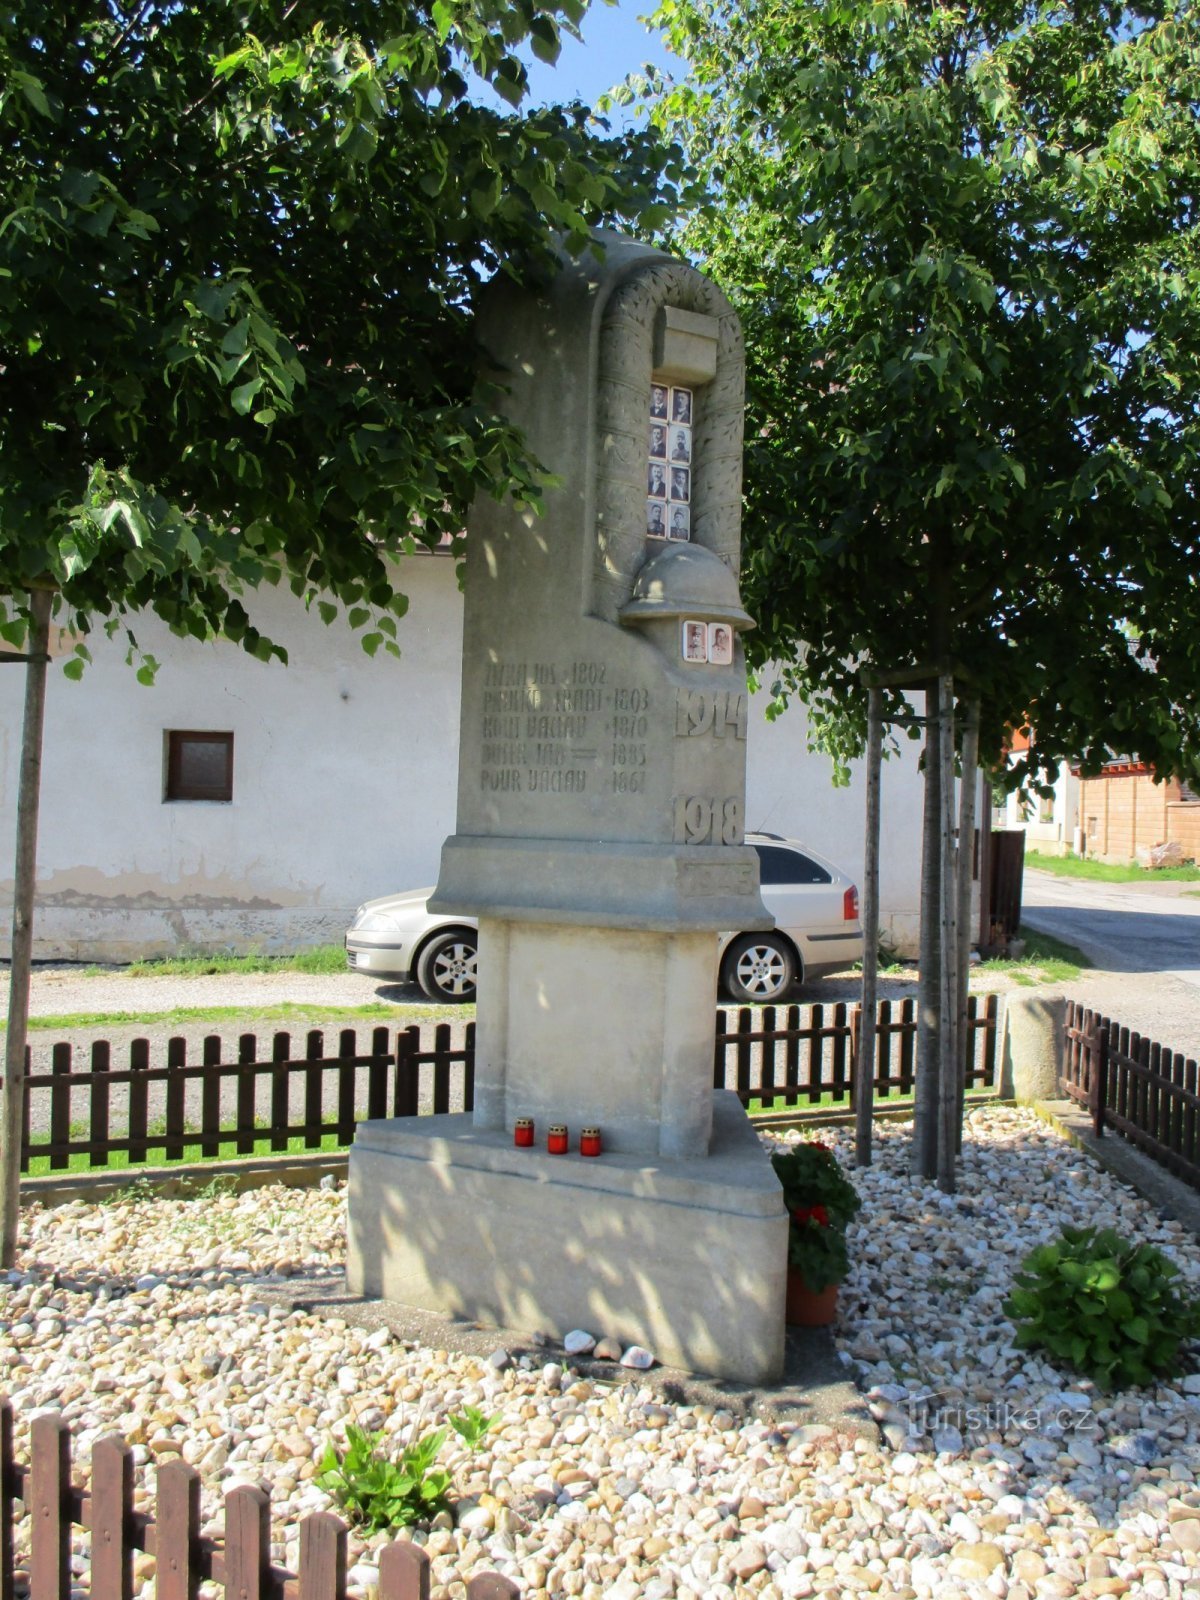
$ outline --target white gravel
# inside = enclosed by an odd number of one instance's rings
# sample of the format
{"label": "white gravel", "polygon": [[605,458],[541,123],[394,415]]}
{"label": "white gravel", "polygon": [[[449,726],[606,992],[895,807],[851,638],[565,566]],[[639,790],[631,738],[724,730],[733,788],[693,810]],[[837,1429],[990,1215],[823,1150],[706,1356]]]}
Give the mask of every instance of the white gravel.
{"label": "white gravel", "polygon": [[[191,1202],[133,1200],[27,1211],[18,1272],[0,1283],[0,1379],[17,1404],[19,1451],[36,1409],[53,1405],[71,1422],[81,1463],[93,1438],[115,1427],[136,1445],[140,1502],[149,1503],[156,1461],[179,1452],[199,1465],[210,1524],[222,1491],[247,1478],[271,1488],[275,1559],[296,1569],[298,1517],[328,1503],[312,1482],[315,1456],[354,1419],[401,1441],[469,1402],[499,1416],[480,1455],[446,1452],[459,1498],[458,1523],[416,1534],[434,1559],[434,1600],[458,1600],[467,1576],[494,1567],[515,1577],[526,1594],[634,1600],[875,1594],[886,1600],[1034,1600],[1112,1594],[1180,1600],[1200,1593],[1200,1381],[1110,1397],[1015,1351],[1000,1305],[1024,1251],[1068,1222],[1115,1223],[1164,1246],[1200,1284],[1200,1248],[1028,1114],[990,1106],[971,1115],[960,1196],[948,1198],[906,1174],[906,1128],[879,1127],[879,1163],[859,1177],[865,1208],[852,1236],[853,1273],[843,1291],[838,1345],[870,1394],[890,1443],[836,1438],[820,1428],[735,1421],[728,1412],[668,1404],[614,1368],[612,1383],[581,1379],[556,1364],[504,1367],[270,1306],[262,1295],[298,1271],[339,1276],[343,1260],[344,1194],[280,1189]],[[370,1590],[374,1543],[352,1541],[353,1588]],[[149,1600],[153,1561],[138,1559],[138,1591]]]}

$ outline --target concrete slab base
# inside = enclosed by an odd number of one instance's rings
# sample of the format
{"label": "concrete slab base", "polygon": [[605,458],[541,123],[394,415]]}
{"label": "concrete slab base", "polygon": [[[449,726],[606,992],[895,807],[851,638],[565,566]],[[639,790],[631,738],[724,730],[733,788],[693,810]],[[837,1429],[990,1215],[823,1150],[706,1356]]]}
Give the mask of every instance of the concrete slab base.
{"label": "concrete slab base", "polygon": [[665,1364],[743,1383],[774,1383],[783,1371],[787,1219],[777,1178],[736,1095],[714,1095],[713,1139],[708,1157],[667,1161],[616,1153],[593,1159],[514,1149],[507,1133],[476,1128],[470,1114],[366,1122],[359,1126],[350,1158],[347,1282],[351,1292],[491,1325],[561,1337],[574,1326],[647,1346]]}

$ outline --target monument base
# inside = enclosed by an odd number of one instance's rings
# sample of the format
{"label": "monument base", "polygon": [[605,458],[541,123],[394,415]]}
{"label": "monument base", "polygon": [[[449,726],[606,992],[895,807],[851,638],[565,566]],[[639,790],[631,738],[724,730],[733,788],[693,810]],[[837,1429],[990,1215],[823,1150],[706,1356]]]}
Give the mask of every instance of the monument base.
{"label": "monument base", "polygon": [[507,1133],[476,1129],[470,1113],[360,1123],[349,1161],[348,1284],[351,1291],[470,1320],[561,1337],[575,1327],[647,1346],[665,1364],[745,1383],[773,1382],[783,1371],[787,1221],[780,1184],[736,1095],[721,1091],[714,1096],[713,1140],[708,1157],[652,1162],[635,1155],[578,1156],[576,1129],[571,1155],[550,1156],[539,1128],[539,1148],[515,1149]]}

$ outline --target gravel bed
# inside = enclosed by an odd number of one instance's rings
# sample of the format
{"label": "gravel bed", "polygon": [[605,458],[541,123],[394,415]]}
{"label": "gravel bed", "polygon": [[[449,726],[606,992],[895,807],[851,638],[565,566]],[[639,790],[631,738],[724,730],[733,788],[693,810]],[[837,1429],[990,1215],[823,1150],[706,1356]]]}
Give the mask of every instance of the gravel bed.
{"label": "gravel bed", "polygon": [[[135,1445],[139,1504],[152,1506],[155,1462],[180,1452],[200,1468],[205,1522],[213,1527],[221,1493],[240,1481],[260,1482],[273,1495],[273,1558],[296,1570],[299,1516],[329,1504],[312,1481],[319,1452],[354,1419],[401,1442],[469,1402],[498,1417],[481,1453],[444,1453],[455,1479],[456,1515],[414,1535],[433,1557],[434,1600],[457,1600],[469,1575],[493,1567],[513,1576],[526,1594],[634,1600],[874,1594],[885,1600],[1051,1600],[1112,1594],[1180,1600],[1200,1592],[1200,1377],[1111,1397],[1016,1350],[1000,1306],[1022,1254],[1066,1223],[1109,1223],[1163,1246],[1200,1285],[1200,1247],[1029,1114],[991,1106],[970,1116],[959,1196],[949,1197],[907,1175],[907,1128],[879,1126],[877,1164],[858,1177],[864,1201],[836,1332],[842,1359],[866,1391],[887,1443],[671,1402],[614,1365],[611,1381],[578,1375],[565,1357],[481,1357],[425,1348],[271,1302],[292,1275],[339,1277],[344,1257],[344,1192],[276,1189],[191,1202],[131,1200],[26,1211],[19,1272],[0,1277],[0,1374],[17,1407],[20,1453],[33,1412],[56,1406],[72,1425],[80,1471],[95,1437],[117,1428]],[[374,1542],[352,1536],[352,1591],[366,1595],[375,1582]],[[138,1557],[136,1590],[150,1600],[153,1560]]]}

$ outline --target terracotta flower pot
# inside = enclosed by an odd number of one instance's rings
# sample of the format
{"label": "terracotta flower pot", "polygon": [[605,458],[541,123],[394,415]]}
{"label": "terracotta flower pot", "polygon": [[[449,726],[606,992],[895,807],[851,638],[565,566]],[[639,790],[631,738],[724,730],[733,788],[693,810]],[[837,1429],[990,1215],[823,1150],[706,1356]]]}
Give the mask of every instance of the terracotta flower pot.
{"label": "terracotta flower pot", "polygon": [[820,1291],[810,1289],[798,1268],[788,1267],[787,1274],[785,1320],[788,1325],[812,1327],[829,1325],[836,1315],[838,1284],[832,1284]]}

